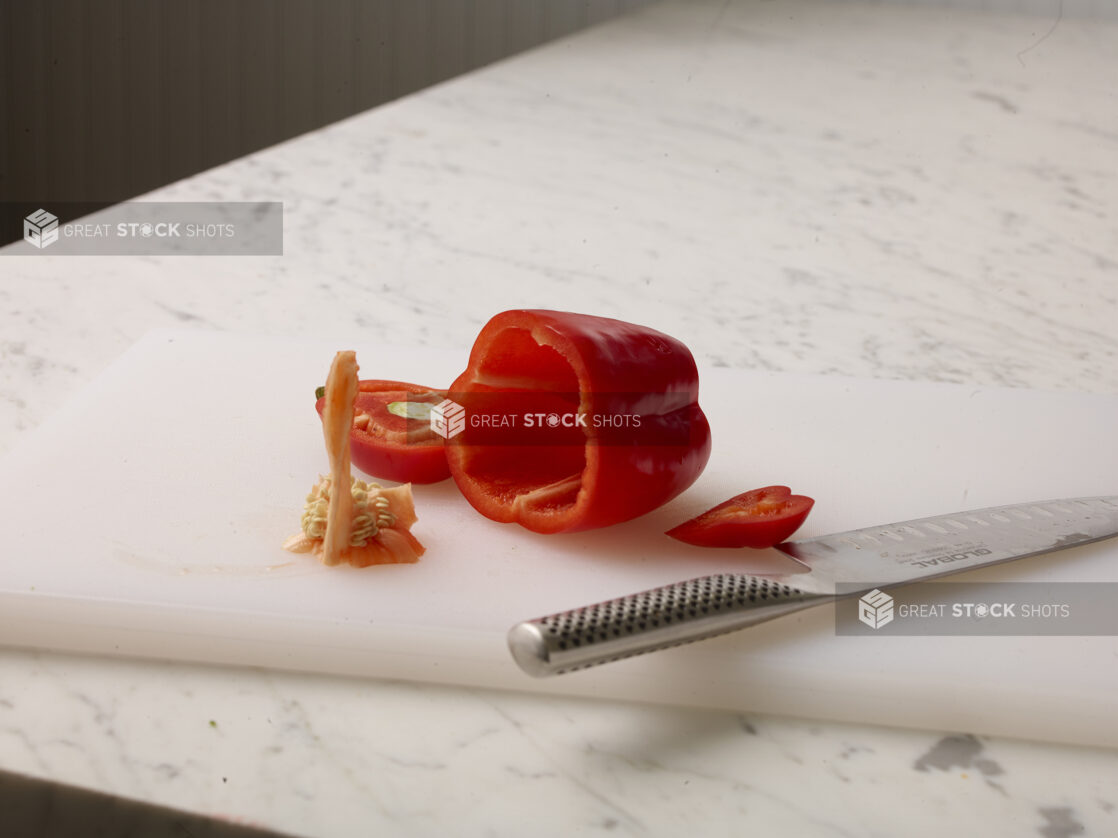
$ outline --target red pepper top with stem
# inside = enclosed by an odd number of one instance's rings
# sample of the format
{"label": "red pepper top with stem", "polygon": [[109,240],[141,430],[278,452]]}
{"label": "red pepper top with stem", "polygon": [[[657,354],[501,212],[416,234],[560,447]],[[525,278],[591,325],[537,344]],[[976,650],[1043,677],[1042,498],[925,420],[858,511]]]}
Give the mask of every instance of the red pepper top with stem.
{"label": "red pepper top with stem", "polygon": [[[698,402],[698,376],[692,353],[678,340],[650,328],[603,317],[544,310],[510,310],[494,316],[482,329],[472,348],[468,367],[448,389],[449,399],[465,407],[470,420],[463,431],[447,441],[446,453],[451,475],[468,501],[483,515],[499,522],[514,522],[539,533],[578,531],[606,526],[635,518],[669,501],[693,483],[705,467],[711,451],[710,428]],[[571,416],[582,413],[581,424],[548,428],[526,424],[526,417]],[[478,417],[498,413],[514,419],[479,426]]]}

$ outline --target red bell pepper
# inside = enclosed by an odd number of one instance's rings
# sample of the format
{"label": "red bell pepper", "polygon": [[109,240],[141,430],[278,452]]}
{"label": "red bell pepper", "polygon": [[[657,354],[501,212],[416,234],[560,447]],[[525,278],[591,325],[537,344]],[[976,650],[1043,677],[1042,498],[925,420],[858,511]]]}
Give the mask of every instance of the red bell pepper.
{"label": "red bell pepper", "polygon": [[570,532],[607,526],[641,516],[673,498],[693,483],[707,464],[711,449],[710,428],[698,402],[698,376],[692,353],[679,340],[649,328],[603,317],[544,310],[514,310],[498,314],[487,323],[473,344],[468,367],[448,389],[448,398],[465,408],[465,426],[447,439],[446,454],[451,475],[467,500],[486,517],[499,522],[514,522],[538,533]]}
{"label": "red bell pepper", "polygon": [[[359,389],[354,408],[355,418],[350,440],[352,464],[367,474],[395,482],[423,484],[438,482],[450,476],[444,451],[443,439],[432,431],[425,414],[413,419],[394,413],[388,407],[393,404],[410,405],[424,404],[435,405],[445,399],[445,393],[418,385],[389,380],[367,380],[359,382]],[[316,408],[322,416],[325,397],[317,399]]]}
{"label": "red bell pepper", "polygon": [[792,494],[787,486],[770,486],[742,493],[671,529],[666,534],[676,539],[696,546],[734,548],[746,547],[767,548],[783,542],[799,529],[813,507],[814,500],[806,496]]}

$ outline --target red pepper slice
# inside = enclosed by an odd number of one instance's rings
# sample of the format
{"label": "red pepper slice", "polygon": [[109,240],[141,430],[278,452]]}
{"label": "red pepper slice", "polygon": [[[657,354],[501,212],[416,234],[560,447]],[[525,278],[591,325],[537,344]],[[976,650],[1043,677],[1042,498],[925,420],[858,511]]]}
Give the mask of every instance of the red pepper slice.
{"label": "red pepper slice", "polygon": [[708,547],[736,547],[768,548],[785,541],[801,526],[815,503],[811,497],[792,494],[787,486],[769,486],[740,494],[688,521],[670,530],[666,534],[681,541],[694,545]]}
{"label": "red pepper slice", "polygon": [[[692,484],[705,467],[711,451],[710,428],[698,402],[698,375],[691,352],[678,340],[653,329],[603,317],[544,310],[514,310],[497,314],[483,327],[472,348],[468,367],[450,387],[447,397],[466,408],[466,428],[447,440],[446,453],[451,475],[467,500],[486,517],[499,522],[514,522],[538,533],[570,532],[607,526],[640,516],[670,500]],[[540,416],[640,417],[640,427],[589,424],[555,428],[547,443],[532,444],[537,429],[524,426],[523,416]],[[474,411],[497,407],[522,422],[515,427],[480,427]]]}
{"label": "red pepper slice", "polygon": [[[445,399],[445,393],[424,386],[389,380],[367,380],[359,382],[359,390],[355,403],[355,423],[351,433],[351,459],[354,466],[369,475],[396,482],[423,484],[438,482],[450,476],[445,456],[443,439],[433,432],[427,419],[401,416],[389,411],[389,405],[396,403],[422,403],[434,405]],[[321,416],[324,408],[325,398],[319,398],[315,406]]]}

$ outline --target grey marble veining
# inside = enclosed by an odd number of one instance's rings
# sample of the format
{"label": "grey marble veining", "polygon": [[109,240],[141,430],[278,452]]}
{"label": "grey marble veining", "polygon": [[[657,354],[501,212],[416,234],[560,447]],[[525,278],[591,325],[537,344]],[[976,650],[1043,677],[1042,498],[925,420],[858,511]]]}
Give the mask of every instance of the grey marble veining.
{"label": "grey marble veining", "polygon": [[19,670],[24,686],[4,678],[0,706],[19,726],[0,720],[0,753],[24,770],[183,808],[305,834],[360,836],[382,832],[417,834],[520,834],[527,817],[535,833],[558,836],[579,830],[624,835],[727,834],[729,824],[779,834],[934,836],[966,823],[994,835],[1105,835],[1113,831],[1117,770],[1113,752],[950,734],[896,730],[450,688],[208,668],[12,653],[4,657],[5,674]]}
{"label": "grey marble veining", "polygon": [[[31,427],[86,375],[111,360],[149,326],[171,323],[271,332],[374,333],[388,340],[463,346],[494,311],[516,305],[574,308],[644,320],[682,337],[709,363],[772,369],[1116,392],[1118,388],[1113,164],[1118,142],[1105,58],[1114,26],[1072,18],[1028,54],[1036,19],[836,3],[668,3],[158,191],[157,200],[283,200],[287,216],[283,258],[100,259],[5,258],[0,296],[7,318],[0,343],[4,428]],[[34,400],[15,393],[24,375],[44,384]]]}
{"label": "grey marble veining", "polygon": [[[465,348],[493,312],[522,305],[580,310],[648,323],[684,339],[707,364],[789,371],[1118,393],[1118,114],[1113,95],[1117,25],[1069,15],[1039,41],[1038,16],[843,2],[668,2],[151,193],[149,200],[283,200],[286,255],[260,258],[0,257],[0,451],[9,447],[148,329],[167,324],[274,334],[332,334]],[[768,834],[937,835],[980,828],[987,835],[1103,835],[1118,832],[1118,758],[1112,752],[940,734],[273,673],[86,659],[8,651],[0,654],[0,767],[308,834],[516,834],[531,815],[540,834],[726,834],[727,823]]]}

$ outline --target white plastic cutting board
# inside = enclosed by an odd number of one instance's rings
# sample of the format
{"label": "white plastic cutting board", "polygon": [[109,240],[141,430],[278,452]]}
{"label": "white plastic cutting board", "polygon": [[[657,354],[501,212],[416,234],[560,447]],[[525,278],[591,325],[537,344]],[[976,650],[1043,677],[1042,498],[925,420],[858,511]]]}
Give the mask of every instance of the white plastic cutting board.
{"label": "white plastic cutting board", "polygon": [[[739,633],[551,679],[533,680],[514,667],[504,637],[514,622],[708,573],[780,571],[789,563],[774,551],[713,551],[683,546],[661,535],[665,529],[744,489],[782,482],[818,500],[801,537],[977,507],[1070,496],[1113,494],[1118,488],[1118,397],[709,369],[702,372],[701,401],[712,423],[715,454],[700,481],[676,501],[638,521],[583,535],[541,536],[479,517],[449,483],[415,489],[419,520],[414,531],[429,550],[418,565],[328,569],[279,547],[297,529],[302,498],[326,464],[313,397],[337,348],[356,348],[363,375],[446,386],[465,364],[468,346],[454,352],[185,332],[159,332],[145,338],[0,463],[0,499],[5,531],[0,553],[0,644],[319,671],[685,704],[1118,746],[1118,638],[908,637],[836,636],[829,606],[795,615]],[[957,578],[1118,582],[1118,540],[988,569]]]}

